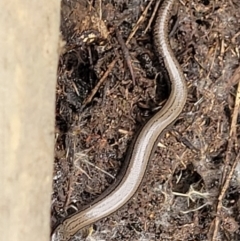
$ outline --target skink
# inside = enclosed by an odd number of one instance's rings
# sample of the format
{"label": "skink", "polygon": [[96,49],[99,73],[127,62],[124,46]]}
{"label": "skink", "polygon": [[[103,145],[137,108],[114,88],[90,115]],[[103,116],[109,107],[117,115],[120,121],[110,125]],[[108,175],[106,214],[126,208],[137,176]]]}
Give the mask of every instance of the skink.
{"label": "skink", "polygon": [[67,241],[81,229],[111,214],[123,206],[127,202],[130,200],[137,190],[141,183],[147,168],[148,163],[159,139],[159,137],[166,128],[175,121],[175,120],[181,112],[186,102],[187,90],[184,76],[170,46],[168,36],[168,24],[171,15],[170,13],[175,0],[165,0],[162,4],[158,12],[154,29],[154,40],[157,52],[163,58],[165,66],[168,72],[171,83],[171,93],[164,107],[151,118],[142,129],[136,138],[127,154],[126,159],[120,173],[117,177],[115,182],[96,200],[89,206],[63,221],[54,231],[52,236],[52,240],[63,241]]}

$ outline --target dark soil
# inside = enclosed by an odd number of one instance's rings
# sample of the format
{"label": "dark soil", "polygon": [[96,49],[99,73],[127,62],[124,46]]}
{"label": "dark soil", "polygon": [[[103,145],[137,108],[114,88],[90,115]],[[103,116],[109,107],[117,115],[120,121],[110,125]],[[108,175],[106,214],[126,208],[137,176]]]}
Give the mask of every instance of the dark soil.
{"label": "dark soil", "polygon": [[[169,26],[171,30],[170,39],[171,45],[185,75],[188,87],[188,98],[185,108],[175,124],[164,135],[150,163],[146,176],[139,190],[132,200],[118,211],[78,233],[72,240],[129,240],[133,241],[172,240],[196,241],[201,240],[235,241],[240,240],[240,174],[239,151],[240,141],[239,112],[240,90],[238,84],[240,77],[240,0],[178,0],[175,5],[172,21]],[[52,226],[79,210],[97,197],[111,184],[121,168],[129,144],[141,126],[163,105],[169,94],[167,73],[163,64],[159,62],[153,43],[152,29],[154,23],[151,19],[156,1],[152,3],[146,14],[143,14],[150,1],[124,0],[85,1],[81,0],[62,0],[61,24],[62,46],[59,61],[56,95],[56,133],[55,158],[52,203]],[[128,38],[136,26],[137,28],[132,37]],[[96,93],[91,94],[95,87]],[[97,86],[100,80],[102,85]]]}

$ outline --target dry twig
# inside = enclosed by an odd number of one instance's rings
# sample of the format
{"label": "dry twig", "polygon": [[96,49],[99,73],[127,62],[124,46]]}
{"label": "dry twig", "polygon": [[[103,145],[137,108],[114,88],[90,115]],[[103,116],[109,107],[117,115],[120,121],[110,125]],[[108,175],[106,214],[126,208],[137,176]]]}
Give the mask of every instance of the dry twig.
{"label": "dry twig", "polygon": [[92,90],[90,94],[85,101],[84,100],[83,107],[84,107],[92,101],[92,99],[97,92],[100,87],[103,83],[109,74],[112,70],[115,65],[115,64],[117,60],[116,57],[109,65],[108,69],[107,70],[97,84]]}
{"label": "dry twig", "polygon": [[[229,138],[225,163],[225,167],[223,172],[222,181],[222,188],[218,199],[218,203],[217,207],[216,216],[214,220],[214,228],[213,232],[212,241],[217,241],[218,231],[219,231],[219,227],[221,220],[221,213],[223,205],[222,206],[222,201],[225,195],[228,188],[233,175],[235,169],[240,157],[240,152],[239,152],[232,165],[230,172],[228,172],[228,171],[230,164],[230,160],[232,155],[232,151],[234,147],[236,149],[238,148],[236,140],[236,126],[240,103],[240,84],[238,79],[238,85],[237,92],[235,100],[235,104],[233,112],[231,125]],[[235,72],[230,81],[230,82],[234,82],[236,81],[232,80],[235,76],[239,76],[240,71],[239,67]]]}
{"label": "dry twig", "polygon": [[129,51],[119,31],[118,30],[117,28],[116,31],[116,36],[121,47],[123,54],[124,57],[127,64],[132,77],[133,85],[135,85],[136,84],[135,77],[132,65],[131,58]]}

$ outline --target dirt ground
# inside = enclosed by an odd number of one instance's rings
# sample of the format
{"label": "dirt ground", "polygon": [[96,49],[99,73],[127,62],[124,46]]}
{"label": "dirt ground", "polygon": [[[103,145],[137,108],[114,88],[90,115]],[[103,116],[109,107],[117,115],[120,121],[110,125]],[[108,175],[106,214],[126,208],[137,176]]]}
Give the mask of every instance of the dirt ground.
{"label": "dirt ground", "polygon": [[[239,113],[240,91],[238,84],[240,77],[240,0],[176,0],[171,21],[169,25],[171,45],[185,75],[188,88],[188,98],[184,109],[174,125],[166,133],[161,140],[150,164],[142,185],[134,198],[118,211],[106,218],[79,232],[72,240],[129,240],[133,241],[172,240],[196,241],[201,240],[228,241],[240,240],[240,190]],[[80,0],[62,0],[61,24],[62,46],[59,60],[58,77],[56,92],[56,132],[55,159],[52,204],[52,226],[79,210],[100,195],[114,180],[120,170],[128,147],[139,128],[163,105],[169,94],[167,71],[159,61],[153,43],[154,9],[157,1],[117,0],[88,1]]]}

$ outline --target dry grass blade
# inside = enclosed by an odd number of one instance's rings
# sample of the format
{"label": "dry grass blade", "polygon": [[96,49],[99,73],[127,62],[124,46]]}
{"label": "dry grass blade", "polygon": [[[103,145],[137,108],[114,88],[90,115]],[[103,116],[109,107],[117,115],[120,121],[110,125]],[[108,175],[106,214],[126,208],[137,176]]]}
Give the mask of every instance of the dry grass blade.
{"label": "dry grass blade", "polygon": [[126,46],[127,45],[135,34],[142,22],[145,20],[147,12],[149,9],[153,1],[154,0],[151,0],[140,17],[138,21],[132,30],[126,42]]}

